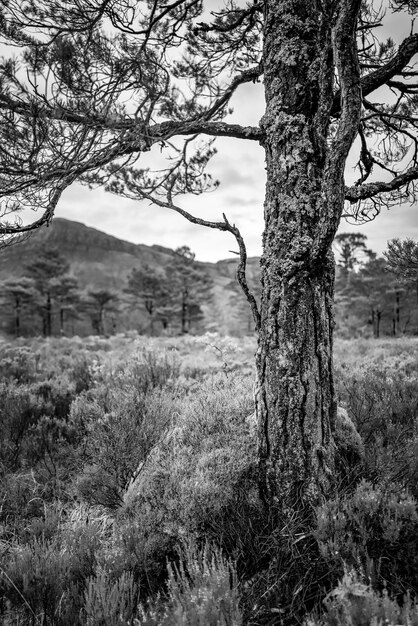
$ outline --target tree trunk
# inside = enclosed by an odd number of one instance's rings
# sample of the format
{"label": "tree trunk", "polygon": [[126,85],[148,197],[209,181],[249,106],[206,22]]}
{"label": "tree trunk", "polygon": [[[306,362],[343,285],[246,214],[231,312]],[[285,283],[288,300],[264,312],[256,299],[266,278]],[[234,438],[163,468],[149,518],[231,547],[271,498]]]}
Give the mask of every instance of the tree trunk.
{"label": "tree trunk", "polygon": [[63,336],[64,334],[64,309],[61,305],[60,310],[60,335]]}
{"label": "tree trunk", "polygon": [[332,333],[333,323],[332,300],[334,263],[332,258],[316,273],[298,272],[290,278],[284,277],[278,282],[275,259],[272,254],[269,259],[263,256],[263,276],[264,292],[262,312],[262,330],[257,357],[257,364],[260,392],[258,396],[259,421],[261,418],[260,455],[263,486],[266,491],[265,497],[268,501],[277,496],[288,503],[304,501],[316,502],[331,489],[333,466],[333,447],[331,429],[336,413],[332,364]]}
{"label": "tree trunk", "polygon": [[182,294],[182,298],[181,321],[181,330],[182,334],[186,334],[189,332],[188,323],[188,305],[189,293],[187,288],[183,290]]}
{"label": "tree trunk", "polygon": [[373,334],[373,337],[376,338],[377,336],[376,315],[374,307],[372,307],[371,312],[371,318]]}
{"label": "tree trunk", "polygon": [[102,336],[104,335],[104,309],[105,308],[101,307],[99,313],[99,322],[98,327],[99,331],[99,335]]}
{"label": "tree trunk", "polygon": [[376,318],[376,332],[375,336],[377,339],[380,338],[380,329],[381,315],[382,315],[381,311],[377,311]]}
{"label": "tree trunk", "polygon": [[18,295],[15,299],[15,336],[18,337],[20,336],[20,325],[21,305],[20,298]]}
{"label": "tree trunk", "polygon": [[52,332],[52,311],[51,296],[49,292],[47,292],[46,305],[46,335],[47,337],[51,336]]}
{"label": "tree trunk", "polygon": [[[338,130],[330,148],[327,142],[334,72],[331,24],[336,22],[331,3],[319,5],[308,0],[268,0],[265,17],[264,52],[266,111],[261,123],[265,132],[266,170],[265,230],[263,236],[261,325],[257,355],[257,376],[256,404],[258,423],[261,495],[268,504],[277,502],[288,507],[312,507],[331,492],[334,467],[334,446],[331,432],[336,414],[332,359],[334,262],[331,246],[342,213],[344,198],[344,163],[357,130],[361,99],[355,102],[354,128],[348,132],[348,124]],[[338,21],[333,33],[334,41],[343,36],[344,27],[351,36],[355,25]],[[347,67],[353,61],[347,57]]]}
{"label": "tree trunk", "polygon": [[396,329],[396,333],[395,331],[396,336],[399,335],[400,331],[400,293],[397,291],[395,295],[395,302],[396,300],[395,309]]}

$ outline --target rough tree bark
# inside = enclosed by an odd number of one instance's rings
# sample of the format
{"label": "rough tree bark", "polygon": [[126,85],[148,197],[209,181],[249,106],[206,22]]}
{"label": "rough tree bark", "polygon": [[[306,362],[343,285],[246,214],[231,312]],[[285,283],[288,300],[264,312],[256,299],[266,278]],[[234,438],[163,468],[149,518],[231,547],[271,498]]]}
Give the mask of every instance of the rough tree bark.
{"label": "rough tree bark", "polygon": [[[344,163],[355,134],[348,133],[347,116],[354,116],[354,132],[360,107],[359,97],[354,94],[353,84],[358,76],[353,55],[342,50],[355,45],[354,29],[356,9],[352,21],[353,3],[341,0],[335,14],[332,3],[317,4],[309,0],[268,0],[265,14],[264,49],[266,112],[261,123],[264,130],[267,172],[262,268],[262,299],[257,368],[258,378],[256,398],[262,494],[267,503],[278,501],[289,506],[313,505],[331,491],[334,462],[332,427],[336,414],[332,361],[334,263],[331,246],[343,208],[344,186]],[[330,140],[329,115],[333,99],[333,54],[338,67],[344,62],[350,65],[350,80],[340,75],[344,101],[338,129]]]}
{"label": "rough tree bark", "polygon": [[[1,10],[0,30],[5,40],[21,47],[24,29],[39,30],[38,21],[46,20],[34,49],[44,49],[46,40],[53,50],[61,29],[70,42],[77,32],[70,65],[59,46],[50,60],[58,88],[33,95],[11,66],[6,63],[0,73],[5,86],[0,104],[1,130],[5,145],[15,136],[16,151],[3,151],[6,175],[0,178],[0,187],[8,206],[43,207],[43,216],[25,227],[0,219],[0,243],[7,245],[50,221],[62,192],[75,180],[107,185],[108,190],[132,200],[146,200],[182,215],[192,223],[231,233],[238,243],[240,258],[237,276],[251,307],[259,337],[257,360],[258,383],[256,393],[262,494],[267,502],[312,507],[331,491],[334,462],[333,425],[336,413],[332,360],[334,266],[331,247],[342,213],[344,198],[352,204],[347,214],[361,220],[372,219],[383,205],[416,197],[418,190],[418,145],[414,142],[416,113],[415,86],[418,70],[413,58],[418,52],[418,34],[411,34],[398,46],[380,46],[372,33],[381,16],[365,1],[360,40],[363,77],[360,81],[355,30],[361,0],[267,0],[251,3],[241,9],[229,2],[207,22],[201,22],[200,3],[181,0],[156,11],[158,1],[141,10],[136,0],[102,2],[96,12],[86,0],[71,1],[64,20],[59,0],[35,0],[36,19],[25,11],[18,0],[9,0]],[[173,202],[184,193],[199,194],[214,187],[203,173],[213,153],[209,143],[202,150],[194,147],[195,135],[220,136],[261,142],[265,149],[267,175],[261,312],[245,278],[246,249],[238,228],[223,215],[223,221],[210,221],[194,216]],[[223,121],[236,90],[264,75],[266,110],[258,128]],[[360,181],[344,190],[344,170],[349,150],[360,129]],[[152,172],[130,164],[157,145],[168,158],[168,168]],[[365,99],[385,84],[400,95],[392,108]],[[123,38],[91,37],[102,18],[124,33]],[[393,176],[390,180],[369,179],[372,163],[386,163],[387,156]],[[20,59],[29,76],[42,75],[37,52]],[[390,144],[405,140],[412,150],[406,170]],[[373,132],[384,147],[377,161],[366,141]],[[129,93],[140,108],[133,116],[120,103],[129,101]],[[263,59],[258,56],[258,40],[263,30]],[[187,55],[178,65],[183,35]],[[85,35],[86,48],[81,55],[79,43]],[[73,81],[61,80],[59,69],[63,77],[73,72]],[[185,139],[179,152],[174,138]],[[177,89],[177,82],[185,80],[186,90]],[[366,114],[361,118],[361,90]],[[87,83],[76,80],[87,72]],[[58,27],[55,12],[62,16]]]}

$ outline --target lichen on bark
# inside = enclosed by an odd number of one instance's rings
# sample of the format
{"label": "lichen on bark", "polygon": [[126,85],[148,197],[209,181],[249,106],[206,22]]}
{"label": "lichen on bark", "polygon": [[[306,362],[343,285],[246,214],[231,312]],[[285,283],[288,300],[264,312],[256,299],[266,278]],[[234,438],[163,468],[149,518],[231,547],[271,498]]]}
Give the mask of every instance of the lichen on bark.
{"label": "lichen on bark", "polygon": [[[265,229],[263,237],[261,325],[257,355],[258,384],[256,398],[260,462],[260,483],[262,496],[267,503],[278,501],[282,506],[313,507],[331,492],[334,472],[334,448],[332,434],[336,413],[332,360],[334,263],[330,246],[343,210],[345,160],[355,135],[360,102],[356,92],[356,74],[351,47],[356,44],[344,30],[344,25],[351,32],[357,9],[352,2],[325,2],[320,5],[307,0],[268,0],[265,15],[264,52],[266,111],[261,121],[266,155],[267,183],[264,209]],[[330,138],[330,111],[333,104],[334,61],[340,70],[343,98],[341,118],[336,133]],[[347,87],[348,77],[340,67],[343,62],[350,64],[351,82]]]}

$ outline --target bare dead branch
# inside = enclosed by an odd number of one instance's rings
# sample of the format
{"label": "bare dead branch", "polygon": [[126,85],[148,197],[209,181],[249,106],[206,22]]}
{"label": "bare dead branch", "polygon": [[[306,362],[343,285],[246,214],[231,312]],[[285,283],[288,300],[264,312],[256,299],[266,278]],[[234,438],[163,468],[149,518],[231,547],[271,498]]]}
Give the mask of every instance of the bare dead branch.
{"label": "bare dead branch", "polygon": [[[179,214],[190,222],[194,224],[226,232],[230,232],[236,239],[239,249],[240,260],[237,269],[237,279],[244,294],[250,306],[255,324],[258,333],[261,325],[261,318],[255,298],[249,288],[246,276],[246,271],[247,255],[245,243],[239,230],[236,225],[230,223],[223,213],[223,221],[210,221],[195,216],[175,204],[169,199],[165,201],[155,195],[149,194],[141,190],[139,195],[143,198],[160,207],[171,210]],[[133,199],[133,195],[129,195],[130,198]]]}

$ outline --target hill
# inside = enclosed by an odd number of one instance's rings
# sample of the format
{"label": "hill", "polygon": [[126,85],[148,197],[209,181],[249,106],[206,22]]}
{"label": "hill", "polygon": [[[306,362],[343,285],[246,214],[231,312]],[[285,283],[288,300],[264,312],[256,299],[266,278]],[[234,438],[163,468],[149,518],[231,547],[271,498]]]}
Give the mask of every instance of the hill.
{"label": "hill", "polygon": [[[123,288],[132,269],[147,264],[153,268],[163,270],[172,263],[174,251],[158,245],[150,246],[127,242],[80,223],[61,218],[55,218],[50,226],[36,231],[25,241],[0,251],[0,280],[15,276],[23,276],[25,269],[37,256],[40,250],[50,247],[56,247],[70,264],[70,273],[76,277],[82,290],[96,289],[105,289],[118,293],[122,292]],[[204,263],[198,262],[198,266],[208,274],[212,281],[212,297],[203,304],[204,317],[203,326],[208,329],[230,334],[241,334],[252,328],[248,308],[236,283],[235,276],[237,260],[233,258],[220,261],[216,263]],[[251,258],[248,265],[248,274],[250,281],[257,283],[258,265],[258,258]]]}

